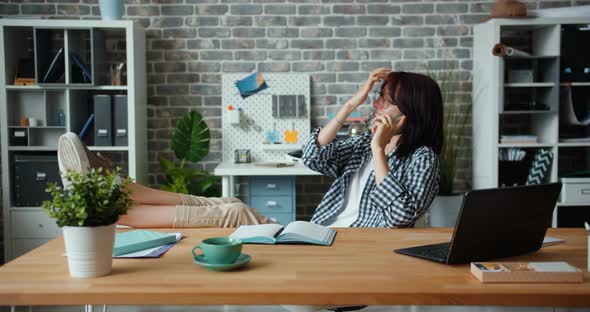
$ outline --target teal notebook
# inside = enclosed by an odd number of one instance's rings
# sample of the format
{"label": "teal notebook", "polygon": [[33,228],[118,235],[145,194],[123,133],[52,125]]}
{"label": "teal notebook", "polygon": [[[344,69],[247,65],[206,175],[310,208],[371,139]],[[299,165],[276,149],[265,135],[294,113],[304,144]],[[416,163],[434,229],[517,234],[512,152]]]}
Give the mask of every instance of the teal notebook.
{"label": "teal notebook", "polygon": [[273,244],[286,243],[323,245],[327,246],[331,245],[336,233],[333,229],[324,226],[303,221],[295,221],[290,223],[285,227],[279,224],[249,225],[241,226],[229,237],[238,238],[244,243]]}
{"label": "teal notebook", "polygon": [[160,246],[176,242],[176,235],[143,230],[134,230],[132,231],[117,233],[115,237],[115,241],[112,255],[117,256],[146,249]]}

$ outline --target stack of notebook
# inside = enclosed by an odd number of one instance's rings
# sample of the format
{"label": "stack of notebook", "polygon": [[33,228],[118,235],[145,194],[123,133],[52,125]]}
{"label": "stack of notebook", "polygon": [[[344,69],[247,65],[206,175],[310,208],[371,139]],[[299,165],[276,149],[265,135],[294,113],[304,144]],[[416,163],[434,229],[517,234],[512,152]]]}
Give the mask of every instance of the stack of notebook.
{"label": "stack of notebook", "polygon": [[158,257],[168,250],[183,237],[181,233],[163,233],[145,230],[132,230],[132,231],[117,233],[115,237],[115,241],[113,251],[113,256],[116,258],[153,258]]}

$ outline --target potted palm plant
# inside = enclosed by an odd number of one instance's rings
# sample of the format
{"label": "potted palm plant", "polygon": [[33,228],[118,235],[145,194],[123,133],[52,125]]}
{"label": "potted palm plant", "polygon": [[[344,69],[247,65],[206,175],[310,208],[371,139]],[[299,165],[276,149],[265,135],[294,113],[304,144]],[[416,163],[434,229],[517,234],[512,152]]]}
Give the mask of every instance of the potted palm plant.
{"label": "potted palm plant", "polygon": [[177,123],[172,136],[172,149],[179,162],[177,166],[173,161],[163,158],[160,159],[160,165],[164,172],[166,180],[161,189],[172,192],[210,197],[219,197],[221,193],[220,177],[214,176],[204,170],[198,170],[190,167],[188,162],[197,163],[209,154],[210,136],[210,131],[202,115],[194,110],[185,115]]}
{"label": "potted palm plant", "polygon": [[66,172],[64,177],[72,183],[67,188],[63,188],[54,183],[50,183],[46,191],[51,194],[52,200],[43,202],[42,208],[52,217],[56,219],[57,225],[63,229],[65,246],[70,276],[75,277],[95,277],[110,274],[112,267],[112,258],[115,235],[115,224],[121,215],[125,215],[132,204],[127,187],[131,181],[129,178],[119,178],[119,168],[112,171],[99,169],[91,169],[86,173],[71,171]]}
{"label": "potted palm plant", "polygon": [[461,205],[463,196],[454,189],[455,180],[457,172],[459,158],[461,154],[462,141],[466,134],[472,106],[472,99],[469,92],[461,92],[460,88],[461,84],[460,78],[456,72],[429,72],[429,75],[439,83],[442,95],[444,108],[444,113],[443,132],[444,142],[442,150],[439,156],[440,179],[438,196],[434,200],[426,216],[426,221],[427,225],[437,227],[451,227],[455,226]]}

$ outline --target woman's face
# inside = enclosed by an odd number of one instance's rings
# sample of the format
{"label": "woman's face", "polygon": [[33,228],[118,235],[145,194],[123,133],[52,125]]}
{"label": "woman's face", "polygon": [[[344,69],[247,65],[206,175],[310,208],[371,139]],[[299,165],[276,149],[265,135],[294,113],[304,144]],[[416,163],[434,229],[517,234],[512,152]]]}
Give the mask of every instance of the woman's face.
{"label": "woman's face", "polygon": [[402,114],[398,107],[395,103],[392,96],[390,95],[388,86],[383,88],[383,93],[374,101],[373,106],[376,115],[393,116],[402,115]]}

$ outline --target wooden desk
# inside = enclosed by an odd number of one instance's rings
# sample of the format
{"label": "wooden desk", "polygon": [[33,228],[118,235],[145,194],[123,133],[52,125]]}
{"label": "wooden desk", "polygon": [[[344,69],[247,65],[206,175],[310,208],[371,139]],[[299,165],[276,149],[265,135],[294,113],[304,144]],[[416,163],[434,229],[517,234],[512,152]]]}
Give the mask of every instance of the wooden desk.
{"label": "wooden desk", "polygon": [[[245,245],[244,251],[254,257],[248,268],[239,271],[218,273],[206,271],[192,262],[189,250],[203,238],[230,234],[234,229],[188,229],[182,231],[186,238],[159,259],[115,259],[112,275],[90,279],[68,278],[66,260],[63,256],[63,240],[58,238],[0,268],[0,305],[133,304],[237,304],[250,305],[273,304],[355,304],[378,305],[499,305],[522,306],[590,306],[590,280],[587,272],[583,284],[509,284],[483,285],[469,273],[468,265],[448,266],[392,253],[393,248],[447,241],[451,235],[451,229],[339,229],[333,247],[302,245]],[[536,254],[509,259],[519,261],[566,261],[586,270],[587,234],[583,229],[551,229],[548,235],[565,239],[567,243],[546,247]]]}

